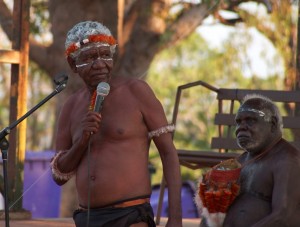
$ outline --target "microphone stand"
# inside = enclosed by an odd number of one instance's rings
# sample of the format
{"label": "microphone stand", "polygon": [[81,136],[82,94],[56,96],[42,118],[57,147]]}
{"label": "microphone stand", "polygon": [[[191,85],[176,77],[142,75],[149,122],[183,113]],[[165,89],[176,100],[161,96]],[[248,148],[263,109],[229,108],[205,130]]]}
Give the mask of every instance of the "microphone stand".
{"label": "microphone stand", "polygon": [[21,122],[50,99],[54,96],[62,91],[66,86],[68,78],[68,76],[64,74],[57,76],[57,78],[53,80],[57,86],[56,87],[54,91],[40,102],[24,115],[9,126],[0,131],[0,148],[2,153],[3,167],[4,189],[4,197],[5,219],[5,227],[9,227],[9,217],[8,196],[8,189],[7,166],[7,162],[9,143],[7,139],[5,138],[11,131],[14,128]]}

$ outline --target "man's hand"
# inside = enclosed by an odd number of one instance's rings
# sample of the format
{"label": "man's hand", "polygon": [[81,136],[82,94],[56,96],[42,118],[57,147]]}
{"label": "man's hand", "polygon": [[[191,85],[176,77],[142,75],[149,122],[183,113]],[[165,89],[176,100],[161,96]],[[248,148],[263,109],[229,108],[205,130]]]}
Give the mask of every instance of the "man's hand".
{"label": "man's hand", "polygon": [[88,141],[88,140],[92,134],[96,134],[99,130],[102,117],[100,113],[92,111],[89,111],[86,115],[84,119],[83,118],[81,122],[82,132],[82,136],[84,141]]}

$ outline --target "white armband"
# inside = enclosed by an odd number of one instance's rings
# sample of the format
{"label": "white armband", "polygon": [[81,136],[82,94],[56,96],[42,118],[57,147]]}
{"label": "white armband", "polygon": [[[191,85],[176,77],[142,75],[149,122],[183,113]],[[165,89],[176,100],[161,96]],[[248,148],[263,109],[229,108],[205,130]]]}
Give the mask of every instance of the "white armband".
{"label": "white armband", "polygon": [[168,124],[170,125],[164,126],[162,127],[152,131],[148,133],[148,138],[151,139],[154,137],[158,137],[163,134],[175,131],[175,125],[173,124]]}
{"label": "white armband", "polygon": [[50,164],[52,171],[53,176],[57,179],[59,180],[63,180],[68,181],[75,173],[75,171],[72,171],[68,173],[63,173],[58,169],[57,162],[60,157],[66,153],[66,151],[59,151],[53,158]]}

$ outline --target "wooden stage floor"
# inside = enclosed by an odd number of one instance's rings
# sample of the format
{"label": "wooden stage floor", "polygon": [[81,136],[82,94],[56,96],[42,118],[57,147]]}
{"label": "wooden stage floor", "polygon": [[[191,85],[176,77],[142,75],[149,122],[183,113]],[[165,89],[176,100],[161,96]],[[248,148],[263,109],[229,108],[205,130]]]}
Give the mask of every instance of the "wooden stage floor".
{"label": "wooden stage floor", "polygon": [[[62,218],[58,219],[42,219],[22,220],[10,220],[8,224],[9,224],[9,227],[75,227],[74,223],[72,218]],[[200,219],[184,219],[183,222],[183,227],[199,227],[200,223]],[[161,227],[165,226],[166,220],[167,219],[163,218],[162,217],[160,225],[157,227]],[[1,227],[5,227],[5,222],[4,220],[0,220],[0,225]]]}

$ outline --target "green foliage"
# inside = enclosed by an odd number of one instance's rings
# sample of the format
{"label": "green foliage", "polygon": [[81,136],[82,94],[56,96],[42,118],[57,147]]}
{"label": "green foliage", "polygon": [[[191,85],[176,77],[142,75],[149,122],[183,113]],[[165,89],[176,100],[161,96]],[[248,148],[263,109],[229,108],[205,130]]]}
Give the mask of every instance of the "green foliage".
{"label": "green foliage", "polygon": [[41,0],[37,1],[32,1],[30,11],[30,33],[36,36],[41,36],[49,31],[50,27],[49,20],[49,16],[48,5],[48,1],[44,0]]}
{"label": "green foliage", "polygon": [[[40,151],[50,149],[52,145],[52,137],[54,128],[56,105],[56,98],[52,98],[43,105],[28,118],[27,123],[27,139],[26,148],[27,150]],[[30,62],[28,81],[28,110],[32,108],[36,105],[46,97],[53,92],[54,88],[54,84],[50,79],[45,72],[40,69],[37,65],[32,62]]]}
{"label": "green foliage", "polygon": [[[47,103],[43,105],[31,115],[27,118],[26,143],[26,150],[33,150],[40,151],[48,149],[51,147],[55,114],[56,108],[55,99],[50,99]],[[48,76],[39,68],[31,61],[28,74],[28,82],[27,105],[27,112],[31,109],[47,96],[54,90],[53,84]],[[10,88],[10,64],[0,64],[0,90],[5,92],[0,92],[0,127],[3,128],[7,127],[10,123],[9,120]]]}
{"label": "green foliage", "polygon": [[240,16],[243,17],[244,25],[248,27],[254,27],[271,42],[272,42],[278,52],[282,58],[285,69],[286,70],[285,75],[286,79],[285,84],[286,89],[293,89],[295,81],[295,72],[293,68],[295,60],[297,47],[296,43],[297,23],[297,11],[296,1],[273,1],[273,9],[271,14],[261,15],[258,11],[250,12],[241,9],[238,11]]}

